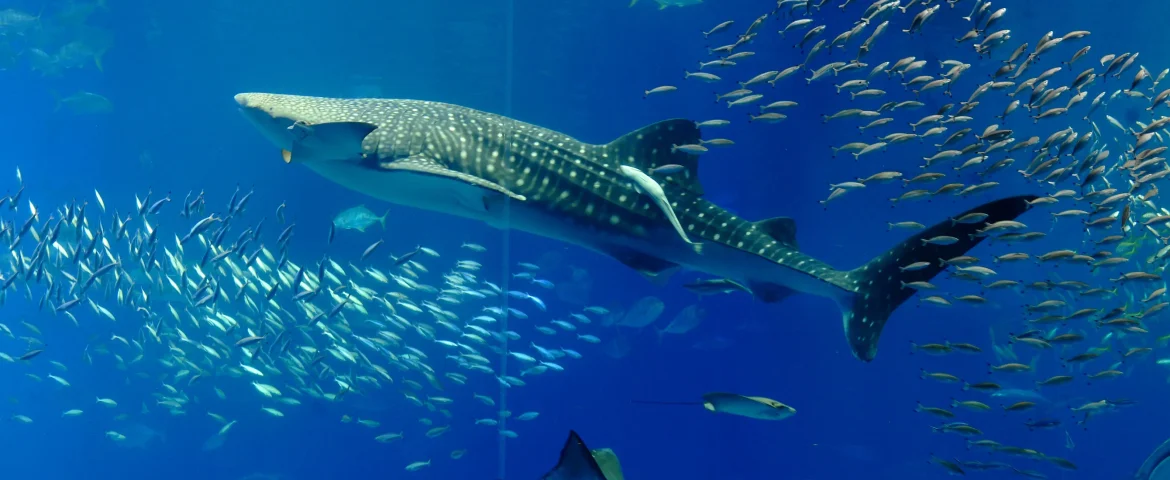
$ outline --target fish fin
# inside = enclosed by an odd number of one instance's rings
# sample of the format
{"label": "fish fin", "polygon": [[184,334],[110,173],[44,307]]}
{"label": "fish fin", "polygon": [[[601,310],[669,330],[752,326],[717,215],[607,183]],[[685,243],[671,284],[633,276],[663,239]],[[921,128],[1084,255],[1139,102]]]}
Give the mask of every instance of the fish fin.
{"label": "fish fin", "polygon": [[663,271],[654,273],[643,271],[639,272],[653,285],[657,287],[662,287],[666,285],[671,277],[681,269],[680,265],[675,265]]}
{"label": "fish fin", "polygon": [[776,217],[754,222],[754,226],[762,231],[778,242],[792,249],[798,249],[798,245],[796,239],[796,225],[794,220],[788,217]]}
{"label": "fish fin", "polygon": [[378,218],[380,224],[383,230],[385,229],[385,221],[390,211],[389,207],[380,218]]}
{"label": "fish fin", "polygon": [[102,61],[102,57],[106,51],[102,51],[94,56],[94,62],[96,67],[98,71],[104,73],[104,69]]}
{"label": "fish fin", "polygon": [[430,157],[420,155],[416,155],[389,162],[381,162],[377,164],[376,168],[383,171],[402,171],[446,178],[504,195],[518,201],[525,201],[526,197],[515,193],[500,185],[476,176],[449,169]]}
{"label": "fish fin", "polygon": [[779,302],[797,292],[793,289],[772,283],[764,282],[748,282],[748,287],[753,295],[757,298],[766,303],[774,303]]}
{"label": "fish fin", "polygon": [[608,480],[592,453],[575,431],[570,431],[569,436],[562,449],[557,465],[540,479],[544,480]]}
{"label": "fish fin", "polygon": [[770,406],[783,405],[782,403],[766,397],[756,396],[744,396],[744,398],[749,399],[756,402]]}
{"label": "fish fin", "polygon": [[[858,268],[844,274],[844,278],[837,283],[854,294],[841,304],[845,334],[855,357],[866,362],[873,360],[876,355],[879,337],[891,313],[901,304],[915,294],[916,290],[902,287],[903,282],[928,281],[944,269],[936,260],[961,256],[985,238],[974,234],[983,224],[953,224],[948,218],[939,223],[912,236]],[[1028,210],[1028,202],[1039,197],[1032,195],[1023,195],[1000,199],[976,207],[954,218],[970,213],[982,212],[988,215],[984,222],[989,223],[1014,219]],[[949,246],[923,242],[938,236],[953,236],[959,240]],[[903,271],[899,267],[916,262],[926,262],[930,265],[922,269]]]}
{"label": "fish fin", "polygon": [[675,164],[684,167],[682,172],[659,179],[660,183],[684,188],[697,195],[703,195],[703,190],[698,178],[698,156],[671,148],[675,145],[699,144],[700,140],[700,131],[693,121],[682,119],[672,119],[655,123],[635,130],[605,145],[605,149],[610,158],[648,173],[659,166]]}
{"label": "fish fin", "polygon": [[604,249],[605,253],[625,265],[637,271],[657,286],[663,286],[673,274],[677,272],[681,267],[677,264],[649,255],[633,250],[615,247]]}
{"label": "fish fin", "polygon": [[293,124],[290,128],[296,136],[292,146],[285,155],[285,163],[311,161],[327,161],[359,158],[365,151],[363,146],[367,137],[378,128],[377,125],[364,122],[328,122],[316,124]]}
{"label": "fish fin", "polygon": [[589,451],[600,468],[603,478],[607,480],[624,480],[624,475],[621,468],[620,462],[616,454],[610,448],[602,448]]}

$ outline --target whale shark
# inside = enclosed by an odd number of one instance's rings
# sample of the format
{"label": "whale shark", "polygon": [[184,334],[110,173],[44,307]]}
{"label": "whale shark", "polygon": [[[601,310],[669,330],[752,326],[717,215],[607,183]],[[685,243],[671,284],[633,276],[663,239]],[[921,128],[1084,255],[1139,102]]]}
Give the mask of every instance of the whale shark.
{"label": "whale shark", "polygon": [[[700,129],[694,121],[673,118],[642,127],[605,144],[588,144],[562,133],[511,118],[456,105],[430,101],[374,98],[352,99],[264,93],[240,93],[234,97],[241,112],[280,153],[285,163],[302,165],[333,182],[383,201],[479,220],[497,228],[518,230],[577,245],[609,256],[659,282],[682,267],[742,283],[762,302],[778,302],[798,292],[830,298],[839,306],[847,341],[854,356],[865,362],[875,359],[879,337],[892,312],[916,292],[903,283],[929,280],[946,268],[938,260],[961,256],[986,238],[978,231],[988,224],[1018,218],[1035,196],[1024,195],[999,198],[964,212],[986,214],[985,220],[977,224],[945,220],[910,237],[857,268],[841,271],[799,250],[795,221],[787,216],[751,221],[706,200],[698,175],[698,156],[678,146],[700,144]],[[685,235],[703,246],[697,249],[675,229],[654,199],[642,194],[635,182],[621,172],[624,165],[649,173],[665,165],[672,174],[655,177]]]}

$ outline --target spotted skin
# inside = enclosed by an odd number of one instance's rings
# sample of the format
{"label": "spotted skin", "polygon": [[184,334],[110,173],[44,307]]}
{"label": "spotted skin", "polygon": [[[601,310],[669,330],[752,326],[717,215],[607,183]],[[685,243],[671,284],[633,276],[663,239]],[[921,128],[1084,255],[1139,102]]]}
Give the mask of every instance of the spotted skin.
{"label": "spotted skin", "polygon": [[672,145],[699,143],[699,129],[688,120],[668,120],[643,128],[605,145],[589,145],[560,133],[493,114],[454,105],[426,101],[381,99],[343,99],[255,93],[237,95],[237,102],[248,108],[257,108],[274,117],[290,119],[310,130],[318,125],[346,122],[369,124],[378,126],[360,143],[364,166],[372,170],[410,169],[418,171],[446,171],[480,184],[486,181],[490,189],[503,192],[513,199],[530,202],[551,212],[614,235],[646,236],[646,223],[666,224],[666,218],[649,198],[642,196],[618,168],[624,163],[648,171],[660,165],[677,164],[687,167],[677,175],[658,178],[676,209],[696,212],[697,217],[687,224],[690,230],[715,231],[706,224],[715,220],[714,206],[697,198],[703,193],[697,181],[697,157],[683,152],[670,152]]}
{"label": "spotted skin", "polygon": [[[1010,197],[990,202],[974,208],[956,217],[973,213],[984,213],[989,215],[983,222],[975,224],[958,224],[945,220],[911,237],[859,268],[838,276],[844,287],[856,293],[848,310],[842,309],[847,339],[855,355],[868,362],[876,356],[878,339],[889,317],[896,308],[916,293],[915,288],[902,288],[902,282],[928,281],[944,269],[942,261],[963,255],[985,238],[974,234],[987,224],[1014,219],[1029,209],[1028,202],[1038,197],[1029,195]],[[940,245],[923,241],[942,235],[951,236],[960,240],[950,245]],[[919,261],[930,263],[926,268],[904,271],[900,268]]]}
{"label": "spotted skin", "polygon": [[[842,272],[798,250],[794,221],[783,217],[753,222],[740,217],[704,199],[697,173],[697,157],[671,147],[700,142],[700,131],[693,122],[679,119],[662,121],[634,131],[604,145],[589,144],[552,130],[497,115],[449,104],[411,100],[379,99],[344,99],[256,93],[235,96],[243,111],[272,141],[291,151],[287,158],[296,163],[303,153],[310,168],[330,168],[345,159],[351,167],[344,175],[321,173],[334,181],[385,200],[481,219],[504,228],[514,228],[596,249],[646,274],[656,274],[682,266],[744,283],[764,302],[777,302],[796,292],[828,296],[841,305],[847,335],[855,356],[867,362],[875,357],[877,340],[890,313],[913,292],[901,289],[901,281],[926,280],[938,273],[937,267],[904,274],[895,267],[919,261],[936,262],[939,256],[957,256],[981,241],[967,237],[982,225],[941,223],[921,233],[858,269]],[[656,177],[688,237],[705,245],[700,255],[679,237],[661,210],[618,170],[624,164],[646,172],[670,163],[683,166],[681,173]],[[428,178],[438,178],[475,188],[478,205],[438,203],[436,191],[399,193]],[[1024,197],[1013,197],[973,209],[989,215],[986,222],[1016,218],[1026,209]],[[417,175],[408,183],[389,183],[394,187],[362,184],[362,178],[399,174]],[[920,239],[940,235],[954,236],[961,240],[950,246],[922,245]]]}

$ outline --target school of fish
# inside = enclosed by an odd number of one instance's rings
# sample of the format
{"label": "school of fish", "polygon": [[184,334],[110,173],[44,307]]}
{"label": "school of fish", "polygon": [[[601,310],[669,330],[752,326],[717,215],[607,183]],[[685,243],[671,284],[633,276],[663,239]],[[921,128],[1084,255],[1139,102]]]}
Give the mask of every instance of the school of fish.
{"label": "school of fish", "polygon": [[[488,429],[503,438],[514,438],[541,415],[536,410],[513,413],[496,404],[498,389],[518,388],[568,369],[601,340],[590,332],[614,314],[599,306],[573,310],[541,300],[556,285],[541,276],[538,264],[518,262],[508,290],[477,276],[486,247],[466,242],[457,249],[460,259],[441,263],[438,251],[420,246],[391,253],[380,239],[361,252],[341,252],[304,263],[289,259],[289,243],[308,232],[283,216],[284,204],[266,216],[249,207],[253,192],[239,192],[215,209],[200,191],[181,199],[147,194],[132,205],[95,195],[49,210],[37,208],[18,171],[18,188],[0,204],[25,219],[0,226],[12,254],[4,269],[0,299],[23,297],[47,315],[12,325],[0,322],[0,334],[9,338],[0,350],[0,361],[22,364],[26,381],[42,383],[75,407],[61,412],[61,419],[38,419],[16,412],[10,418],[18,424],[68,420],[82,416],[110,419],[106,435],[113,443],[134,441],[118,429],[128,421],[160,409],[172,415],[204,415],[213,435],[204,448],[219,448],[235,425],[259,419],[230,418],[216,411],[237,410],[236,401],[252,403],[258,416],[293,417],[305,402],[324,402],[344,406],[352,396],[412,409],[417,415],[347,413],[340,420],[369,429],[371,442],[442,441],[449,430]],[[85,367],[123,370],[150,387],[150,397],[132,396],[122,388],[76,393],[68,378],[85,374]],[[113,331],[107,336],[91,335],[80,351],[57,348],[40,330],[47,322],[67,322],[82,332]],[[333,242],[338,224],[359,233],[382,218],[350,209],[317,234]],[[481,418],[454,418],[448,407],[456,401],[480,405]],[[464,456],[457,436],[448,436],[451,460]],[[431,466],[429,457],[403,466],[410,472]],[[189,226],[183,231],[162,231],[177,218]],[[471,385],[495,386],[478,392]]]}
{"label": "school of fish", "polygon": [[[990,345],[970,339],[926,338],[909,349],[923,360],[918,376],[950,401],[916,405],[930,431],[966,442],[968,458],[929,458],[949,475],[999,469],[1028,478],[1046,478],[1054,470],[1077,470],[1069,452],[1041,452],[1028,446],[1028,440],[1045,431],[1063,432],[1066,449],[1075,452],[1074,433],[1139,401],[1111,395],[1111,383],[1157,371],[1141,364],[1170,365],[1170,358],[1155,359],[1170,339],[1170,331],[1157,321],[1168,305],[1163,274],[1170,251],[1170,210],[1157,205],[1158,185],[1170,172],[1165,156],[1170,138],[1170,85],[1162,85],[1170,69],[1142,65],[1138,52],[1092,52],[1089,31],[1047,32],[1028,38],[1018,32],[1036,28],[1010,14],[1012,3],[981,0],[780,1],[758,16],[722,21],[701,34],[712,43],[708,56],[683,73],[681,83],[656,86],[641,92],[646,100],[666,101],[677,89],[725,87],[716,97],[733,115],[748,112],[750,123],[821,122],[834,127],[839,143],[824,153],[841,177],[820,202],[829,213],[841,205],[887,202],[891,207],[890,231],[921,231],[934,220],[898,217],[901,205],[935,199],[983,199],[1021,192],[1029,193],[1029,211],[1018,220],[986,222],[988,215],[974,210],[950,221],[979,226],[975,234],[992,240],[970,255],[936,260],[950,272],[946,279],[903,281],[903,288],[914,290],[922,308],[982,308],[993,319]],[[1025,433],[1010,439],[987,438],[977,426],[991,411],[1016,417]],[[798,101],[805,89],[840,94],[850,107],[826,114],[824,105],[803,105]],[[698,155],[736,144],[729,138],[705,138],[701,143],[674,147]],[[761,64],[772,60],[780,49],[800,50],[803,60],[790,65]],[[735,132],[729,119],[699,119],[703,131]],[[937,62],[921,58],[936,53],[923,45],[941,40],[948,45]],[[960,377],[947,370],[984,366],[984,375]],[[921,242],[947,246],[959,239],[940,235]],[[930,268],[932,261],[901,265],[902,273]],[[883,42],[909,48],[883,49]]]}

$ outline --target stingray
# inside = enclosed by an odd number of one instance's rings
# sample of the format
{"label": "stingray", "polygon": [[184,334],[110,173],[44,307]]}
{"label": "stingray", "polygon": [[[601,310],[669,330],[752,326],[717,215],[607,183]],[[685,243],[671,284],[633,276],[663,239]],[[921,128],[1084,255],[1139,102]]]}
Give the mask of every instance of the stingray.
{"label": "stingray", "polygon": [[609,449],[590,450],[575,431],[570,431],[569,436],[562,449],[558,462],[554,468],[540,478],[543,480],[624,480],[619,460],[615,453]]}
{"label": "stingray", "polygon": [[783,403],[769,398],[756,396],[748,396],[731,393],[714,392],[703,394],[701,403],[697,401],[683,402],[653,401],[643,401],[637,400],[633,403],[663,405],[702,405],[706,410],[716,413],[722,413],[756,419],[765,420],[783,420],[795,414],[795,409]]}

